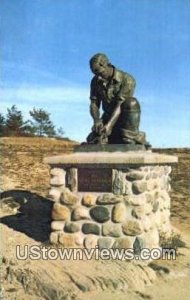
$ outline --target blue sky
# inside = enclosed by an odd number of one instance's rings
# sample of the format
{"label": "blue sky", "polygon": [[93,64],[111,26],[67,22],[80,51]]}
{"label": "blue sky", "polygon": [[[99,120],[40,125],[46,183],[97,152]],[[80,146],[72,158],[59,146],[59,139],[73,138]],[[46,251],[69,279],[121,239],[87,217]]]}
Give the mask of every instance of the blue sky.
{"label": "blue sky", "polygon": [[161,147],[190,146],[190,4],[189,0],[82,0],[0,0],[0,39],[1,49],[0,53],[1,67],[0,85],[1,103],[1,113],[6,114],[6,108],[14,104],[24,113],[25,118],[29,118],[28,111],[34,107],[47,109],[51,114],[51,119],[57,127],[63,126],[66,136],[79,141],[84,141],[92,125],[92,121],[89,112],[89,86],[92,75],[90,71],[88,62],[91,56],[98,52],[105,52],[115,66],[132,74],[137,82],[135,94],[141,104],[142,113],[141,120],[141,130],[146,131],[147,138],[154,147]]}

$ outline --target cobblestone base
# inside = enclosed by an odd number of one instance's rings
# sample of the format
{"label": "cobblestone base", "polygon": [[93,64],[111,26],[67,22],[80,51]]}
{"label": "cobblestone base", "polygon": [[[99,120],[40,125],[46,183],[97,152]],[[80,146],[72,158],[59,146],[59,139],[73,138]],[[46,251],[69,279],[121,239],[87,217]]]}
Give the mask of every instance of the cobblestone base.
{"label": "cobblestone base", "polygon": [[157,165],[153,166],[138,166],[122,169],[112,169],[112,193],[86,193],[78,192],[77,181],[77,168],[52,168],[50,172],[51,176],[50,182],[51,186],[49,195],[55,203],[53,207],[50,240],[54,244],[60,244],[66,247],[79,247],[94,248],[97,246],[100,248],[133,248],[137,252],[142,248],[154,248],[159,247],[159,234],[171,231],[170,220],[170,199],[169,195],[170,187],[170,176],[171,168],[168,164],[164,166]]}

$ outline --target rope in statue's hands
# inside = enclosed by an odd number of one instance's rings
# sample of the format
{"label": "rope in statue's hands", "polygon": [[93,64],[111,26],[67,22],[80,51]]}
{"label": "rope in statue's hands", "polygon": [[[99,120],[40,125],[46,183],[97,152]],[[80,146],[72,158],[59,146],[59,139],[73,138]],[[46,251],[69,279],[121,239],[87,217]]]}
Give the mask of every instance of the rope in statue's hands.
{"label": "rope in statue's hands", "polygon": [[108,123],[104,125],[100,130],[100,134],[102,135],[109,136],[111,133],[111,129]]}
{"label": "rope in statue's hands", "polygon": [[105,125],[103,124],[102,119],[99,119],[95,121],[93,126],[92,129],[92,138],[91,143],[107,144],[108,142],[108,135],[112,134],[111,133],[111,131],[109,132],[107,125],[107,124]]}

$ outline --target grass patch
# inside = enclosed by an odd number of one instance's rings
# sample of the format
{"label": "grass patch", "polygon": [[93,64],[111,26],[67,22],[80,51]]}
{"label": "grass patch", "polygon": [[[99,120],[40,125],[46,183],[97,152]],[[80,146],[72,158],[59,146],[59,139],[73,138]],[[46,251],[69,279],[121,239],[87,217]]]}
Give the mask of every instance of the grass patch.
{"label": "grass patch", "polygon": [[169,238],[167,233],[161,233],[160,236],[160,245],[162,248],[173,249],[177,250],[179,248],[185,248],[186,246],[186,244],[182,239],[181,235],[173,230],[170,235]]}

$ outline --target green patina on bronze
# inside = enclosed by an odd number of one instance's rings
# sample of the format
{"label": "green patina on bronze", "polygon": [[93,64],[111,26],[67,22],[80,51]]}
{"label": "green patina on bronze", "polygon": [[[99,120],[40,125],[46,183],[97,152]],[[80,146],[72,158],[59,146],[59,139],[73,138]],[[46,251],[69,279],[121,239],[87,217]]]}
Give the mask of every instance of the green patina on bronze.
{"label": "green patina on bronze", "polygon": [[[139,103],[137,99],[133,97],[136,84],[135,80],[132,75],[129,74],[118,69],[111,64],[105,54],[98,53],[90,59],[90,67],[95,76],[92,78],[90,90],[90,112],[94,122],[92,132],[87,136],[87,144],[131,144],[135,145],[138,144],[143,145],[149,149],[150,145],[146,140],[144,132],[139,131],[140,117],[141,112]],[[100,117],[100,108],[102,107],[103,113]]]}

